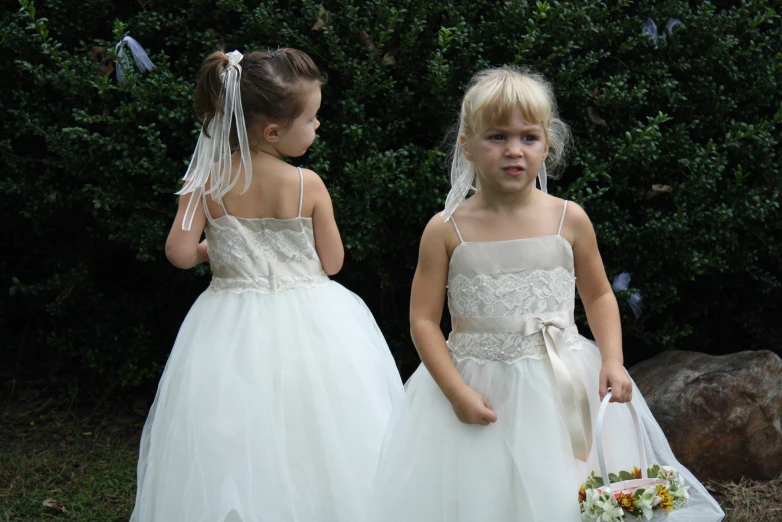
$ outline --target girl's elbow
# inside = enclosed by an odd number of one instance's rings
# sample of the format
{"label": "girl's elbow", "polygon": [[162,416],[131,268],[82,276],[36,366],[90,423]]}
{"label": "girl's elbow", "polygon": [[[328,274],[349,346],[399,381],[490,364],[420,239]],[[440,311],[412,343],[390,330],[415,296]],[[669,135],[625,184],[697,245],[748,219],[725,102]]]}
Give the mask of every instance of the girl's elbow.
{"label": "girl's elbow", "polygon": [[343,265],[343,260],[342,259],[329,262],[322,262],[323,268],[327,275],[332,276],[337,274],[341,269]]}
{"label": "girl's elbow", "polygon": [[344,260],[344,250],[341,249],[339,252],[335,252],[328,256],[324,256],[324,258],[321,258],[321,264],[323,268],[327,275],[331,276],[336,274],[340,271],[343,266]]}
{"label": "girl's elbow", "polygon": [[181,269],[188,269],[195,266],[192,260],[193,256],[189,256],[176,246],[169,243],[167,243],[165,249],[165,254],[168,261],[174,266]]}

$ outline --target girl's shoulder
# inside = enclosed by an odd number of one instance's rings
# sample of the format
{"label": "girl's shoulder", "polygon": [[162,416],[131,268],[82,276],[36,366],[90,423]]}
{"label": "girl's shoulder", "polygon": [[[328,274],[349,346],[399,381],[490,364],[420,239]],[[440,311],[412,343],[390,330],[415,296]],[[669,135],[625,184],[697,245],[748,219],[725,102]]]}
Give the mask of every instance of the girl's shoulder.
{"label": "girl's shoulder", "polygon": [[322,178],[314,171],[310,169],[304,168],[300,168],[302,175],[302,177],[305,188],[309,187],[312,188],[318,188],[322,187],[325,188],[325,184]]}
{"label": "girl's shoulder", "polygon": [[329,193],[324,181],[315,171],[301,167],[302,179],[302,186],[304,197],[310,200],[320,200],[324,198],[330,199]]}
{"label": "girl's shoulder", "polygon": [[589,219],[584,209],[577,203],[571,200],[567,200],[550,194],[545,194],[541,193],[542,197],[539,201],[542,210],[550,214],[560,216],[564,216],[563,226],[570,224],[589,223]]}
{"label": "girl's shoulder", "polygon": [[441,211],[431,217],[425,227],[424,232],[425,235],[440,237],[444,239],[450,235],[449,232],[454,230],[453,223],[451,219],[446,220],[443,212]]}
{"label": "girl's shoulder", "polygon": [[571,245],[575,245],[579,238],[586,239],[593,238],[595,234],[592,223],[587,213],[579,204],[569,200],[565,201],[561,200],[564,208],[563,211],[562,223],[559,235],[563,236]]}
{"label": "girl's shoulder", "polygon": [[430,218],[424,229],[421,240],[421,246],[428,245],[434,248],[439,249],[444,247],[449,257],[451,252],[455,249],[457,245],[461,242],[451,219],[446,221],[442,210]]}
{"label": "girl's shoulder", "polygon": [[561,208],[563,208],[564,216],[564,220],[563,227],[567,225],[576,226],[582,226],[587,225],[591,226],[591,222],[585,210],[577,203],[571,200],[565,200],[560,198],[556,198],[561,204]]}

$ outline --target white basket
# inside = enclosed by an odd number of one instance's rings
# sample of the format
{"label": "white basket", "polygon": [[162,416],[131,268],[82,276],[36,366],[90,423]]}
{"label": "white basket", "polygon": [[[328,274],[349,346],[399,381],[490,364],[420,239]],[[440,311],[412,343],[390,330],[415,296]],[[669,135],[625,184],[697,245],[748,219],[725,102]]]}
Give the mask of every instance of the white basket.
{"label": "white basket", "polygon": [[631,414],[633,421],[638,449],[640,464],[641,478],[612,483],[610,482],[605,461],[603,442],[603,429],[605,412],[613,393],[609,391],[606,395],[601,404],[597,417],[596,438],[598,461],[603,482],[603,486],[597,489],[603,492],[607,486],[614,493],[632,493],[641,488],[646,489],[652,486],[661,485],[668,486],[668,481],[658,478],[652,479],[648,478],[647,463],[644,447],[644,442],[643,435],[637,414],[631,402],[625,403]]}

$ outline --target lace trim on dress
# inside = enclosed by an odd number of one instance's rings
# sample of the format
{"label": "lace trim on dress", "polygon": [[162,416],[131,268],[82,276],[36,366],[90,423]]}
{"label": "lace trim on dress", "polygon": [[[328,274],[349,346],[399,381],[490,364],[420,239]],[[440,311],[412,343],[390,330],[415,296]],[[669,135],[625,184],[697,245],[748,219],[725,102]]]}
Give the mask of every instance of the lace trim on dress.
{"label": "lace trim on dress", "polygon": [[[481,363],[496,361],[511,364],[523,358],[542,359],[548,357],[542,333],[526,336],[520,333],[492,333],[452,332],[449,337],[448,344],[452,356],[457,362],[469,359]],[[565,340],[570,349],[580,349],[579,342],[580,337],[577,327],[573,325],[564,329]]]}
{"label": "lace trim on dress", "polygon": [[460,274],[452,278],[449,284],[449,305],[453,316],[499,316],[536,314],[554,310],[573,310],[575,295],[575,275],[563,267],[558,267],[552,270],[537,269],[529,272],[499,275],[483,274],[470,278]]}
{"label": "lace trim on dress", "polygon": [[241,293],[249,291],[271,294],[269,293],[276,293],[295,288],[305,288],[325,286],[329,283],[330,279],[326,274],[316,274],[318,275],[296,276],[286,275],[264,276],[256,276],[250,279],[238,278],[213,278],[210,285],[210,289],[216,293],[228,292],[235,293]]}

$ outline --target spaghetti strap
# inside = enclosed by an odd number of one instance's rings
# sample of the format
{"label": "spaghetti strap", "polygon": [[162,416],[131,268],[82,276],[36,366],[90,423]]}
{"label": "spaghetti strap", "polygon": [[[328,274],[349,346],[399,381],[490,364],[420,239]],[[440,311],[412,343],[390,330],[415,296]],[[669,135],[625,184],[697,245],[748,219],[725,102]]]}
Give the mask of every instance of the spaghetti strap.
{"label": "spaghetti strap", "polygon": [[224,202],[224,200],[221,196],[219,199],[219,202],[223,210],[224,214],[224,215],[229,216],[231,215],[229,213]]}
{"label": "spaghetti strap", "polygon": [[[211,214],[207,201],[207,194],[205,189],[201,189],[202,192],[200,197],[203,208],[207,221],[210,225],[215,227],[220,228],[215,219]],[[229,217],[231,216],[227,209],[223,197],[217,198],[217,199],[223,211],[223,215]],[[195,198],[197,191],[193,195]]]}
{"label": "spaghetti strap", "polygon": [[303,173],[301,167],[297,167],[299,172],[300,182],[300,192],[298,212],[297,217],[300,218],[302,213],[303,199],[303,189],[304,191],[303,182]]}
{"label": "spaghetti strap", "polygon": [[456,222],[452,215],[450,221],[451,221],[458,236],[460,241],[461,244],[462,242],[463,244],[464,240],[456,223]]}
{"label": "spaghetti strap", "polygon": [[561,217],[558,229],[556,235],[560,235],[566,214],[568,200],[565,200]]}

